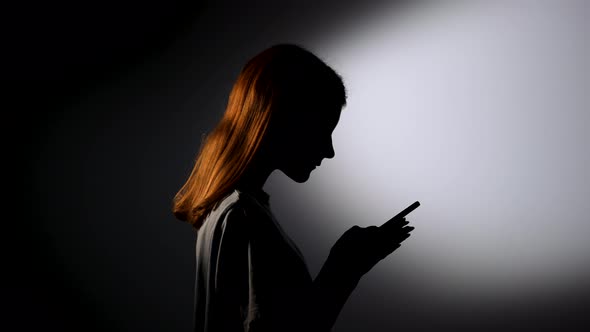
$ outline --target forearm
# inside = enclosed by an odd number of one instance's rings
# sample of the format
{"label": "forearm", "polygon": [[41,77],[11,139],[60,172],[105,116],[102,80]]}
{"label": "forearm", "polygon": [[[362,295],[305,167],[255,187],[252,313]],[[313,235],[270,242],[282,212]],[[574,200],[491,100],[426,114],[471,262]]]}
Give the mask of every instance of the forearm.
{"label": "forearm", "polygon": [[312,315],[318,327],[318,331],[330,331],[335,323],[341,311],[349,297],[356,287],[360,278],[351,273],[347,272],[328,258],[313,282],[313,288]]}
{"label": "forearm", "polygon": [[347,300],[358,284],[359,280],[354,274],[343,270],[341,263],[328,259],[310,286],[302,289],[298,292],[286,296],[273,293],[257,294],[254,302],[249,303],[246,311],[248,315],[245,322],[245,331],[252,332],[295,331],[320,332],[330,332]]}

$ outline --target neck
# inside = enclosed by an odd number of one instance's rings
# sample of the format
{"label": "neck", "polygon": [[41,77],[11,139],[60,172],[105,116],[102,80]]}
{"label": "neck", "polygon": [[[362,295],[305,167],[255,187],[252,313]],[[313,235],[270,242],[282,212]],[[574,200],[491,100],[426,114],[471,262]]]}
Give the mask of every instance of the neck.
{"label": "neck", "polygon": [[268,163],[264,163],[260,160],[254,159],[244,173],[238,182],[238,186],[241,188],[252,191],[258,191],[262,190],[264,185],[266,181],[270,175],[274,170]]}

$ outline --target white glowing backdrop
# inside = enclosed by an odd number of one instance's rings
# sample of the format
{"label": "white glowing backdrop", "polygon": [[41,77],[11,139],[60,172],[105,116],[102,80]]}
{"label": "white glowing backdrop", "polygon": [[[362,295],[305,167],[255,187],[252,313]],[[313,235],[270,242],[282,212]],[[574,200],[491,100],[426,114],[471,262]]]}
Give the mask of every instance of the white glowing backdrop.
{"label": "white glowing backdrop", "polygon": [[[398,251],[375,267],[364,279],[386,285],[418,304],[496,303],[501,305],[515,299],[542,300],[564,292],[589,286],[590,220],[590,113],[588,22],[590,18],[587,3],[582,1],[490,2],[445,2],[441,6],[432,5],[394,16],[384,8],[373,18],[306,43],[343,76],[350,97],[333,136],[336,158],[325,161],[304,186],[294,183],[282,176],[272,176],[266,188],[276,193],[273,199],[280,203],[283,192],[296,197],[300,206],[277,212],[305,251],[307,239],[315,230],[334,241],[345,230],[355,224],[366,226],[381,223],[416,200],[423,204],[407,217],[417,229]],[[296,228],[297,218],[304,218],[316,228],[306,232]],[[321,261],[309,263],[315,274]],[[329,242],[321,253],[328,254]],[[411,296],[402,289],[412,289]],[[309,207],[314,213],[304,214]]]}

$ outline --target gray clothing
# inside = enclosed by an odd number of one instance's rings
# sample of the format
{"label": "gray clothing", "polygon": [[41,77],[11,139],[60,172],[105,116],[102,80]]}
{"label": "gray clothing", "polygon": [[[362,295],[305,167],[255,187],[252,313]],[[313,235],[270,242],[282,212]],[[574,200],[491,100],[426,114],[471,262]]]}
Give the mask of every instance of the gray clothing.
{"label": "gray clothing", "polygon": [[314,282],[302,254],[274,217],[269,206],[269,195],[263,191],[247,191],[234,188],[209,214],[197,233],[196,252],[196,274],[194,300],[194,332],[273,331],[329,331],[348,296],[356,286],[356,282],[338,282],[339,274],[325,267],[317,276],[323,275]]}

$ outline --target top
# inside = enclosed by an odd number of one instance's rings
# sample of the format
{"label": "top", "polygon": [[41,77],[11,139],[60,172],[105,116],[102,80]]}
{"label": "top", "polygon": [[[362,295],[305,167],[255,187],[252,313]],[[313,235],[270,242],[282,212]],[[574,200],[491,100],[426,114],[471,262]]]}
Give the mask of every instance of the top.
{"label": "top", "polygon": [[196,252],[196,275],[194,293],[194,318],[193,323],[195,332],[270,331],[330,331],[342,307],[359,280],[342,278],[340,273],[326,263],[314,281],[311,276],[304,258],[297,246],[283,230],[270,209],[268,194],[262,190],[251,190],[235,189],[224,197],[208,215],[197,233]]}

